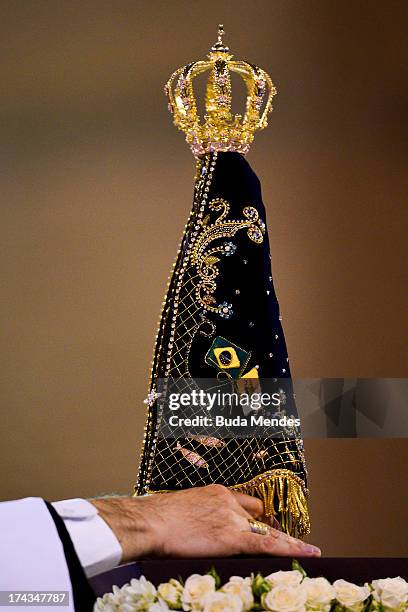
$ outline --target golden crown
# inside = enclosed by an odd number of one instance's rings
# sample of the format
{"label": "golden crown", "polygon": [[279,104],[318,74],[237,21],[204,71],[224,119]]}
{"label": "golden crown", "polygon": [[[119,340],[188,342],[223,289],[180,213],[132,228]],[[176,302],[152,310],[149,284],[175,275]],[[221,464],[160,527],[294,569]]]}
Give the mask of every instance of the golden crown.
{"label": "golden crown", "polygon": [[[174,124],[186,134],[186,139],[196,157],[214,151],[235,151],[246,154],[254,138],[254,131],[267,127],[267,116],[272,110],[272,100],[277,91],[269,75],[263,70],[255,65],[244,61],[233,60],[233,56],[223,41],[224,28],[220,24],[218,32],[218,40],[212,47],[208,55],[208,60],[192,62],[174,72],[165,86],[165,92],[169,100],[169,109],[174,118]],[[243,79],[247,89],[246,105],[244,115],[231,113],[231,82],[230,71],[239,74]],[[200,120],[193,88],[193,78],[206,71],[210,71],[206,92],[204,121]],[[266,103],[263,102],[268,91]]]}

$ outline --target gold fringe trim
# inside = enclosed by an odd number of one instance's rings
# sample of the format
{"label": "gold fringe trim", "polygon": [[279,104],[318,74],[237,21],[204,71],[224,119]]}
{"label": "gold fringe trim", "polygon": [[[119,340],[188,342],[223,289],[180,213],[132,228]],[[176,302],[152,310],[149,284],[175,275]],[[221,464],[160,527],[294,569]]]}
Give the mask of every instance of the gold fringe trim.
{"label": "gold fringe trim", "polygon": [[277,469],[268,471],[256,477],[245,483],[229,487],[233,490],[258,497],[264,502],[265,516],[273,516],[277,518],[282,526],[282,530],[291,535],[297,537],[305,536],[310,533],[310,521],[307,500],[308,492],[302,480],[289,469]]}
{"label": "gold fringe trim", "polygon": [[[310,521],[307,500],[308,492],[301,478],[288,469],[278,469],[265,472],[244,483],[228,487],[234,491],[240,492],[260,498],[264,504],[266,517],[274,516],[279,520],[283,531],[295,537],[302,537],[310,534]],[[147,494],[167,493],[171,490],[148,490]]]}

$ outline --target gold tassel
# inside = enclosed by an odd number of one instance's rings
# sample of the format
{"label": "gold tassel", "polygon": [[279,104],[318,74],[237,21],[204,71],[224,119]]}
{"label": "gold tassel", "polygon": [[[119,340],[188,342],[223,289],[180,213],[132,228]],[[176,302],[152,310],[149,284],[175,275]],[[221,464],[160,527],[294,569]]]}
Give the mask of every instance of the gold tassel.
{"label": "gold tassel", "polygon": [[307,501],[307,490],[302,480],[290,470],[286,469],[269,470],[245,483],[229,487],[233,490],[259,497],[263,501],[266,516],[275,516],[279,521],[284,532],[296,537],[306,536],[310,531],[310,522]]}

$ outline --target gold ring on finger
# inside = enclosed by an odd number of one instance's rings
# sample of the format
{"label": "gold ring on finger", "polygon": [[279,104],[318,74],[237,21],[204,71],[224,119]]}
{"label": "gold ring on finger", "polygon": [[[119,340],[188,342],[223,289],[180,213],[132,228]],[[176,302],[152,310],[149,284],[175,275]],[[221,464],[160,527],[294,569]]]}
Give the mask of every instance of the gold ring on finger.
{"label": "gold ring on finger", "polygon": [[250,527],[251,532],[254,533],[261,535],[268,535],[270,532],[270,528],[267,524],[260,521],[254,520],[256,519],[249,518],[248,520]]}

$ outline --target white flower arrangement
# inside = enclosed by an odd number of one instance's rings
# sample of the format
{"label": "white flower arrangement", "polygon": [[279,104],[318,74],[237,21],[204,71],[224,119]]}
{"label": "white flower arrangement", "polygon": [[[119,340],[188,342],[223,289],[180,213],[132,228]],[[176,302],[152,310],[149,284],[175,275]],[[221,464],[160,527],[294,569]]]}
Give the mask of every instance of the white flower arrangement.
{"label": "white flower arrangement", "polygon": [[293,571],[277,571],[265,577],[259,574],[244,578],[233,576],[223,586],[214,568],[205,575],[192,574],[184,583],[173,579],[156,587],[143,576],[139,579],[133,579],[121,588],[114,586],[113,591],[96,600],[93,612],[164,612],[168,610],[178,610],[188,612],[256,612],[265,611],[276,612],[408,612],[408,582],[400,577],[376,580],[361,586],[340,579],[331,584],[325,577],[309,578],[297,561],[293,561]]}

